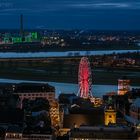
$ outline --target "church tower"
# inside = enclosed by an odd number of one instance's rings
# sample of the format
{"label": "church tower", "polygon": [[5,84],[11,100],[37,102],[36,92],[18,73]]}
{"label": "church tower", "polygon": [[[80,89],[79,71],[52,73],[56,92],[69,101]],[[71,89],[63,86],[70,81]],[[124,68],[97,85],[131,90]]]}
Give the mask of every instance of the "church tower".
{"label": "church tower", "polygon": [[115,109],[112,108],[112,106],[110,106],[106,108],[104,112],[104,121],[105,125],[114,124],[116,124],[116,113]]}

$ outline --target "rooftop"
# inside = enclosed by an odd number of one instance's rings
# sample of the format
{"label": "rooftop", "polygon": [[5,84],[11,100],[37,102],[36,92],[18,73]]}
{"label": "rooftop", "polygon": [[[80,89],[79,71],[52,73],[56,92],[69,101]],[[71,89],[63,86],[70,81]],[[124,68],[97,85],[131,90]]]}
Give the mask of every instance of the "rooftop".
{"label": "rooftop", "polygon": [[139,107],[140,109],[140,98],[137,98],[132,105],[133,106]]}
{"label": "rooftop", "polygon": [[22,93],[31,92],[29,93],[34,92],[54,92],[55,90],[55,88],[54,87],[49,85],[50,84],[40,84],[36,83],[38,84],[35,83],[31,84],[27,83],[24,83],[20,84],[13,85],[14,87],[14,92],[17,93]]}
{"label": "rooftop", "polygon": [[[81,125],[88,125],[92,126],[99,125],[103,125],[104,123],[104,116],[103,112],[102,112],[94,111],[96,112],[92,112],[89,114],[85,114],[87,113],[83,114],[82,113],[80,114],[72,114],[64,115],[63,127],[66,128],[73,128],[74,126],[74,124],[78,126],[79,127]],[[99,114],[99,115],[96,114],[100,113]]]}
{"label": "rooftop", "polygon": [[6,133],[22,133],[23,132],[23,128],[22,128],[17,125],[10,125],[6,131]]}
{"label": "rooftop", "polygon": [[28,128],[28,127],[24,129],[23,134],[26,135],[30,134],[28,135],[33,134],[52,134],[52,132],[53,132],[51,127],[43,128],[39,127],[33,128]]}
{"label": "rooftop", "polygon": [[9,83],[11,84],[7,83],[9,84],[0,84],[0,93],[5,93],[3,94],[8,93],[13,93],[14,90],[14,93],[19,93],[34,92],[54,92],[55,90],[56,89],[52,86],[46,83],[47,84],[39,83],[27,83],[13,84]]}
{"label": "rooftop", "polygon": [[80,126],[79,128],[75,128],[70,131],[70,137],[75,138],[97,139],[106,139],[110,140],[115,139],[124,139],[128,140],[129,139],[133,139],[133,140],[137,138],[137,136],[133,129],[130,127],[124,125],[120,126],[115,125],[113,126],[107,126],[109,127],[103,126]]}
{"label": "rooftop", "polygon": [[140,122],[140,121],[130,116],[126,115],[125,116],[125,120],[130,123],[134,125],[139,124]]}
{"label": "rooftop", "polygon": [[114,125],[116,126],[106,126],[108,127],[104,126],[80,126],[79,129],[81,131],[102,131],[100,130],[105,131],[108,132],[106,131],[113,132],[127,132],[125,131],[129,132],[133,130],[129,127],[124,125],[120,126]]}

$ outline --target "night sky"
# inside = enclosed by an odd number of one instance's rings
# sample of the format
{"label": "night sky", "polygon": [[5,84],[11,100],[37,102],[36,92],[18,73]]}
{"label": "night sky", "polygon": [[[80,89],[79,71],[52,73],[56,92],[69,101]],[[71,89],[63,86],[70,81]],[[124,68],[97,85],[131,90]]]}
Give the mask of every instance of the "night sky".
{"label": "night sky", "polygon": [[103,30],[101,29],[122,30],[135,30],[139,29],[140,31],[140,0],[0,0],[0,28],[19,28],[19,15],[22,14],[24,15],[24,27],[27,28],[38,28],[59,29],[95,29],[99,30],[97,29]]}

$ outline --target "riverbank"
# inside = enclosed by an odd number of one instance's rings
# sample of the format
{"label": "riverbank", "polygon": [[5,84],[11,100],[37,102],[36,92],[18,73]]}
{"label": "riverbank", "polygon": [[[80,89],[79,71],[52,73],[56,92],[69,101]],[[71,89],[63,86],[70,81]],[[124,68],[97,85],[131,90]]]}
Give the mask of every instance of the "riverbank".
{"label": "riverbank", "polygon": [[[0,70],[0,77],[3,78],[19,80],[21,79],[26,80],[33,81],[37,81],[41,82],[42,81],[51,82],[68,83],[77,84],[78,82],[78,75],[74,74],[70,75],[72,74],[61,73],[63,74],[50,74],[50,75],[40,72],[36,72],[38,73],[31,71],[32,72],[19,71],[13,70],[15,71],[6,70],[2,72],[2,70]],[[96,72],[96,70],[92,76],[92,82],[93,84],[110,85],[115,85],[119,84],[117,82],[119,78],[125,75],[126,76],[131,80],[131,85],[134,86],[140,86],[140,73],[136,73],[136,75],[133,74],[135,73],[125,71],[121,72],[112,72],[114,73],[106,72]]]}
{"label": "riverbank", "polygon": [[115,44],[113,43],[109,44],[109,42],[103,43],[103,42],[90,44],[72,44],[71,43],[67,46],[55,45],[44,45],[40,43],[42,42],[27,42],[29,43],[24,43],[6,44],[0,44],[0,52],[3,53],[9,52],[20,53],[29,53],[48,52],[60,52],[77,51],[105,51],[126,50],[140,50],[140,47],[138,45],[134,44],[128,45],[128,43],[120,44]]}
{"label": "riverbank", "polygon": [[125,53],[129,53],[140,52],[140,49],[133,50],[129,50],[130,49],[126,50],[109,50],[93,51],[94,50],[88,51],[89,50],[83,51],[68,51],[62,52],[64,51],[60,52],[0,52],[0,56],[1,60],[3,58],[40,58],[55,57],[70,57],[75,56],[73,57],[78,56],[88,56],[99,55],[110,54]]}
{"label": "riverbank", "polygon": [[[18,57],[20,58],[11,58],[13,59],[8,58],[4,59],[4,58],[0,59],[0,78],[18,79],[40,81],[60,82],[61,83],[78,83],[78,74],[79,64],[81,57],[77,54],[79,56],[75,57],[71,56],[67,57],[58,57],[42,58],[42,53],[38,53],[39,58],[33,58],[32,57],[32,53],[28,55],[32,58],[29,58],[24,58],[19,52]],[[136,65],[132,65],[125,64],[124,66],[110,65],[110,59],[113,59],[112,55],[103,55],[101,56],[89,56],[90,65],[92,73],[92,77],[91,75],[93,85],[94,84],[99,84],[106,85],[104,84],[113,85],[117,85],[117,83],[118,79],[124,76],[131,80],[131,85],[134,85],[139,86],[140,80],[140,68],[138,64]],[[139,60],[139,53],[131,53],[122,54],[122,53],[118,55],[115,55],[115,57],[130,58],[130,56],[134,59]],[[98,65],[97,65],[93,63],[98,62]],[[5,57],[9,56],[7,55],[5,54]],[[94,50],[93,53],[95,53]],[[123,60],[122,63],[124,63]],[[83,52],[86,53],[88,52]],[[102,54],[104,53],[103,51]]]}

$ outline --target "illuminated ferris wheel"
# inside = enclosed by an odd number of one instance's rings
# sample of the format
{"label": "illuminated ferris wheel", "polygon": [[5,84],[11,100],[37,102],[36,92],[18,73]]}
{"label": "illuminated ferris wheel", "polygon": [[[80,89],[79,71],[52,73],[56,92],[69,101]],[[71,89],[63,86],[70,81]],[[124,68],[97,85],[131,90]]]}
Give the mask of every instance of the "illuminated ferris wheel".
{"label": "illuminated ferris wheel", "polygon": [[79,65],[79,69],[78,78],[79,88],[78,95],[83,98],[88,98],[92,96],[91,88],[92,84],[92,76],[91,71],[90,64],[87,57],[82,57]]}

